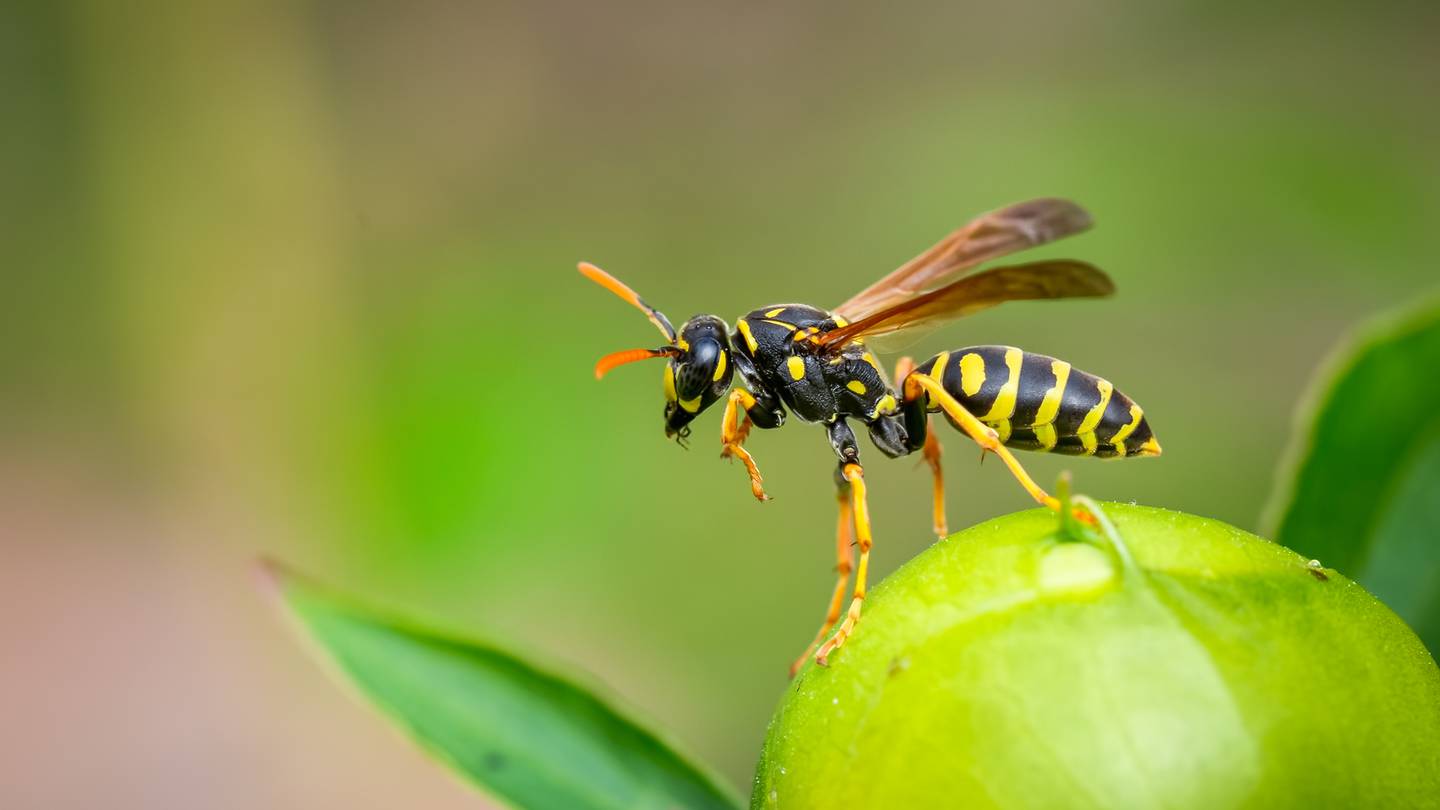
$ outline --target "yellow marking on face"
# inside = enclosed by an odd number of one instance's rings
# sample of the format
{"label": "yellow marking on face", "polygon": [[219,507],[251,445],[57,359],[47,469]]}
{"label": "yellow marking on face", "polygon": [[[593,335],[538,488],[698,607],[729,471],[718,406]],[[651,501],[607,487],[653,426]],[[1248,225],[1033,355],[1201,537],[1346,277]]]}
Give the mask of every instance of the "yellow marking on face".
{"label": "yellow marking on face", "polygon": [[1005,355],[1005,361],[1007,368],[1007,379],[1002,385],[990,410],[982,419],[987,421],[994,420],[1008,419],[1013,415],[1016,408],[1021,366],[1023,359],[1024,352],[1017,348],[1007,348]]}
{"label": "yellow marking on face", "polygon": [[1085,450],[1085,455],[1094,455],[1098,448],[1096,433],[1092,432],[1079,433],[1079,437]]}
{"label": "yellow marking on face", "polygon": [[847,320],[838,314],[832,314],[831,318],[837,326],[842,328],[849,325]]}
{"label": "yellow marking on face", "polygon": [[863,382],[856,380],[852,380],[846,383],[847,388],[858,395],[866,395],[867,389]]}
{"label": "yellow marking on face", "polygon": [[681,336],[677,336],[676,341],[676,345],[683,351],[689,352],[690,346],[686,340]]}
{"label": "yellow marking on face", "polygon": [[1034,425],[1034,433],[1038,442],[1040,443],[1042,450],[1047,452],[1051,450],[1056,446],[1058,439],[1057,433],[1053,424]]}
{"label": "yellow marking on face", "polygon": [[1098,425],[1109,403],[1113,390],[1113,384],[1103,379],[1097,379],[1096,383],[1100,396],[1098,403],[1091,409],[1083,419],[1076,432],[1082,434],[1093,432]]}
{"label": "yellow marking on face", "polygon": [[1161,456],[1162,450],[1156,439],[1153,436],[1142,444],[1138,451],[1140,455],[1149,456]]}
{"label": "yellow marking on face", "polygon": [[1056,360],[1051,363],[1051,369],[1055,379],[1055,385],[1046,392],[1036,413],[1033,426],[1049,425],[1054,422],[1057,416],[1071,369],[1071,365],[1064,361]]}
{"label": "yellow marking on face", "polygon": [[686,411],[692,413],[697,413],[700,407],[701,397],[697,397],[690,400],[683,400],[679,401],[679,406]]}
{"label": "yellow marking on face", "polygon": [[748,320],[742,318],[738,322],[737,326],[749,349],[752,353],[758,350],[758,344],[752,333]]}
{"label": "yellow marking on face", "polygon": [[1012,426],[1010,420],[1003,419],[992,423],[987,423],[990,427],[996,431],[998,436],[998,441],[1002,444],[1007,443],[1012,434]]}
{"label": "yellow marking on face", "polygon": [[719,354],[716,370],[712,378],[712,382],[720,382],[723,378],[728,365],[727,354],[723,349]]}
{"label": "yellow marking on face", "polygon": [[892,394],[887,394],[879,400],[874,411],[870,414],[871,418],[875,418],[895,412],[897,408],[897,403],[895,398]]}
{"label": "yellow marking on face", "polygon": [[961,373],[961,386],[963,393],[967,396],[972,396],[980,390],[985,380],[985,366],[984,359],[977,353],[972,352],[962,356],[959,362]]}
{"label": "yellow marking on face", "polygon": [[1131,403],[1130,410],[1131,421],[1117,431],[1111,441],[1121,456],[1126,455],[1127,450],[1124,445],[1125,440],[1138,426],[1143,416],[1143,411],[1137,404]]}
{"label": "yellow marking on face", "polygon": [[787,308],[782,306],[769,310],[764,313],[766,318],[775,318]]}
{"label": "yellow marking on face", "polygon": [[787,366],[789,373],[793,380],[799,381],[804,378],[806,370],[804,360],[798,356],[790,356],[787,361]]}
{"label": "yellow marking on face", "polygon": [[673,402],[677,401],[677,395],[673,363],[667,363],[664,368],[663,377],[664,392],[667,402]]}

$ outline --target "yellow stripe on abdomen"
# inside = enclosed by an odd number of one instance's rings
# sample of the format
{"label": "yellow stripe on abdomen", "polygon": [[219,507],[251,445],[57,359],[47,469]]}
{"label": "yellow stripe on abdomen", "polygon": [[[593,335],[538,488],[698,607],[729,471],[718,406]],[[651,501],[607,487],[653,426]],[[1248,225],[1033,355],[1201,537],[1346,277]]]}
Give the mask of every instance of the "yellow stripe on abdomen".
{"label": "yellow stripe on abdomen", "polygon": [[1054,359],[1050,366],[1055,378],[1055,384],[1046,392],[1034,418],[1033,425],[1037,427],[1051,425],[1056,419],[1063,399],[1063,395],[1070,376],[1071,365],[1064,361]]}
{"label": "yellow stripe on abdomen", "polygon": [[1113,391],[1113,386],[1109,381],[1096,377],[1095,382],[1100,394],[1099,401],[1086,415],[1075,432],[1080,435],[1093,432],[1099,424],[1108,405]]}
{"label": "yellow stripe on abdomen", "polygon": [[1024,357],[1024,351],[1014,347],[1006,349],[1004,357],[1007,376],[998,393],[988,413],[980,417],[984,422],[996,422],[1009,419],[1015,413],[1021,368]]}
{"label": "yellow stripe on abdomen", "polygon": [[966,397],[974,396],[982,388],[986,378],[986,372],[984,359],[980,354],[972,352],[962,356],[959,361],[959,366],[961,377],[961,389]]}

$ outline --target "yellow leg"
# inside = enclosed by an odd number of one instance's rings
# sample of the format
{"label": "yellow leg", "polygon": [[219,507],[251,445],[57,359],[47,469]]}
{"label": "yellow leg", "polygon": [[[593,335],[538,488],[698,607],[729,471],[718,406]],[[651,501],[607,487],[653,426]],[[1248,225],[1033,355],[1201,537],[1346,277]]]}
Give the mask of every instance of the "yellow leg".
{"label": "yellow leg", "polygon": [[904,382],[906,401],[920,395],[921,390],[929,395],[930,401],[939,405],[983,450],[995,453],[1002,461],[1021,485],[1038,503],[1057,511],[1061,508],[1059,501],[1039,487],[1010,452],[999,440],[998,434],[966,409],[935,380],[923,374],[910,374]]}
{"label": "yellow leg", "polygon": [[850,484],[856,539],[860,552],[853,597],[845,617],[832,637],[822,645],[816,655],[816,664],[827,667],[830,654],[843,645],[848,637],[853,633],[860,616],[865,595],[869,553],[872,545],[871,532],[863,471],[859,464],[849,463],[842,468],[842,476]]}
{"label": "yellow leg", "polygon": [[[948,531],[945,510],[943,475],[941,464],[941,447],[927,415],[926,437],[922,450],[922,457],[931,470],[933,486],[932,528],[938,539],[943,539],[948,536]],[[904,382],[914,370],[915,364],[912,358],[907,356],[899,359],[896,366],[896,387],[904,395]]]}
{"label": "yellow leg", "polygon": [[932,427],[928,431],[922,450],[923,458],[932,471],[933,487],[933,530],[938,539],[944,540],[949,535],[946,518],[943,474],[941,466],[941,447]]}
{"label": "yellow leg", "polygon": [[854,565],[852,546],[854,539],[854,527],[850,488],[847,484],[838,490],[839,515],[836,532],[837,580],[823,623],[815,638],[790,668],[790,677],[794,676],[829,633],[839,619],[844,602],[845,591]]}
{"label": "yellow leg", "polygon": [[730,392],[722,419],[722,458],[739,458],[746,468],[750,481],[752,493],[759,501],[770,500],[763,487],[763,479],[750,453],[741,446],[751,429],[751,421],[747,414],[741,419],[742,408],[746,412],[757,403],[754,396],[742,388],[735,388]]}

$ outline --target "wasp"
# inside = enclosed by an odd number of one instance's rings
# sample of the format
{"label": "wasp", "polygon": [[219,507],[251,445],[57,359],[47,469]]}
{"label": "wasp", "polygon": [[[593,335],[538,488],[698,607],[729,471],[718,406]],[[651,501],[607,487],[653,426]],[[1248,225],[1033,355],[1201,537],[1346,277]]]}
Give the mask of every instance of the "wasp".
{"label": "wasp", "polygon": [[[940,448],[929,415],[938,412],[987,452],[995,454],[1033,499],[1056,511],[1062,505],[1035,482],[1009,450],[1014,449],[1108,458],[1158,456],[1162,451],[1140,406],[1105,379],[1072,367],[1066,361],[1008,346],[982,345],[943,351],[917,365],[907,356],[897,360],[894,386],[874,352],[889,336],[923,329],[1009,301],[1102,297],[1115,292],[1111,278],[1089,263],[1064,258],[978,269],[985,262],[1087,230],[1093,222],[1086,210],[1064,199],[1044,198],[1011,205],[983,215],[956,230],[929,249],[831,310],[795,303],[763,306],[740,317],[733,330],[717,315],[695,315],[677,328],[631,289],[593,264],[580,263],[580,272],[642,311],[667,340],[660,348],[624,350],[603,357],[594,368],[597,380],[619,365],[663,357],[664,434],[684,445],[695,417],[722,399],[721,456],[743,462],[754,498],[768,500],[755,459],[743,445],[754,428],[778,429],[791,413],[798,420],[822,426],[837,457],[837,581],[819,632],[791,668],[792,676],[812,654],[822,667],[856,630],[866,592],[868,562],[873,542],[860,449],[852,423],[863,425],[877,449],[892,459],[920,452],[932,472],[933,528],[939,539],[947,536]],[[851,572],[856,576],[848,608],[841,612]]]}

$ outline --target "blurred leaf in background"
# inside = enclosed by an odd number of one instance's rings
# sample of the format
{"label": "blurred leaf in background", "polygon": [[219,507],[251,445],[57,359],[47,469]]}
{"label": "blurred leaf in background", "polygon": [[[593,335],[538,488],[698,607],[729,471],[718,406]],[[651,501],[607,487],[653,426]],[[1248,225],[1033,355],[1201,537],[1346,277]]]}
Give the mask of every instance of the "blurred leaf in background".
{"label": "blurred leaf in background", "polygon": [[1401,315],[1383,318],[1344,343],[1328,367],[1318,374],[1266,519],[1269,536],[1281,544],[1315,558],[1357,580],[1405,619],[1434,653],[1440,653],[1440,298]]}
{"label": "blurred leaf in background", "polygon": [[495,647],[453,637],[376,614],[270,563],[264,573],[304,632],[349,681],[427,749],[469,781],[518,807],[563,810],[668,810],[672,808],[731,810],[742,806],[739,797],[652,732],[635,723],[585,689]]}

